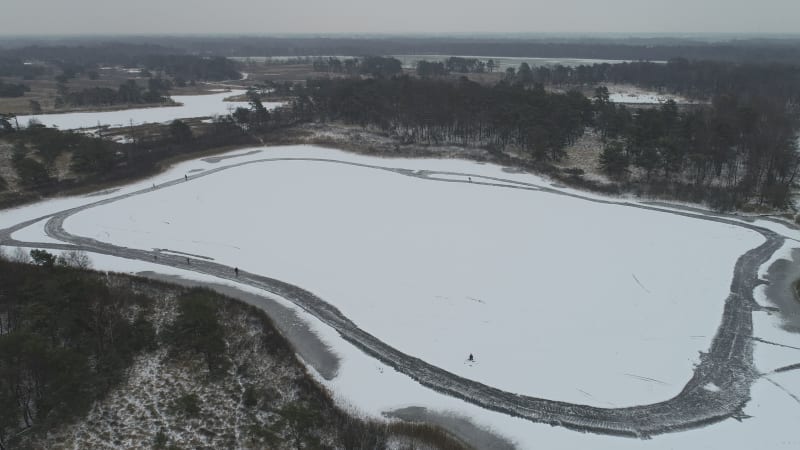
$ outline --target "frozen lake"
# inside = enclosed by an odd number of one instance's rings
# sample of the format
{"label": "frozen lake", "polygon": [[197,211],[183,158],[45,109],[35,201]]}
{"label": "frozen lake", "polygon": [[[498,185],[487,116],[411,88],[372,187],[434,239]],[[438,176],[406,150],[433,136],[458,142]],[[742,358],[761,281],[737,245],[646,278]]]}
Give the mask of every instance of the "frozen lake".
{"label": "frozen lake", "polygon": [[[360,327],[402,351],[464,377],[517,393],[600,406],[624,406],[660,401],[677,394],[691,376],[700,351],[707,350],[716,329],[737,256],[764,241],[758,234],[739,228],[620,206],[598,204],[548,193],[474,184],[425,180],[376,169],[319,161],[272,161],[236,167],[185,183],[87,210],[69,218],[64,227],[72,233],[131,248],[159,248],[212,258],[217,262],[283,280],[306,289],[335,306]],[[509,177],[497,167],[450,161],[387,161],[304,147],[283,155],[340,158],[346,161],[397,166],[408,169],[441,167],[466,173]],[[470,352],[477,356],[477,364],[464,361]]]}
{"label": "frozen lake", "polygon": [[[100,125],[114,127],[118,127],[148,123],[164,123],[179,119],[220,116],[229,114],[238,107],[248,107],[248,102],[236,102],[224,101],[227,98],[244,94],[245,90],[235,90],[206,95],[172,96],[173,101],[183,104],[179,106],[171,106],[144,108],[97,112],[80,112],[23,116],[17,118],[21,126],[27,126],[32,118],[46,126],[67,129],[94,128]],[[280,105],[280,103],[264,103],[265,108],[272,109]]]}

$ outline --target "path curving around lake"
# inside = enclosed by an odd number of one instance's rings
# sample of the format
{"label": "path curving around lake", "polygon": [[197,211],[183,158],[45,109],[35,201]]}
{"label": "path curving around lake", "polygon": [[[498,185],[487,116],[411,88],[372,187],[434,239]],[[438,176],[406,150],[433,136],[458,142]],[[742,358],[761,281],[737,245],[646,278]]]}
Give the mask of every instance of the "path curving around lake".
{"label": "path curving around lake", "polygon": [[[664,433],[696,428],[743,414],[742,410],[750,398],[750,387],[759,376],[753,362],[753,329],[752,312],[759,307],[753,297],[753,289],[764,282],[758,276],[759,269],[784,243],[785,237],[769,229],[722,215],[707,215],[644,204],[597,198],[530,183],[466,173],[403,169],[322,158],[264,158],[218,167],[189,177],[176,179],[152,188],[146,188],[29,220],[0,231],[0,245],[61,250],[75,249],[180,268],[260,289],[288,300],[337,331],[342,338],[362,351],[429,388],[491,410],[537,422],[560,426],[584,432],[644,438]],[[391,172],[429,182],[467,183],[496,188],[526,190],[570,197],[590,202],[643,209],[660,214],[669,214],[745,228],[765,237],[765,242],[741,255],[736,262],[729,294],[725,301],[721,321],[709,350],[702,354],[691,378],[677,396],[661,402],[622,408],[603,408],[515,394],[456,375],[396,349],[360,328],[334,306],[301,287],[263,275],[240,270],[237,277],[232,268],[210,260],[193,259],[188,266],[186,257],[172,254],[124,247],[69,233],[62,227],[66,218],[87,209],[173,186],[244,165],[274,163],[284,161],[310,161],[333,164],[341,164]],[[13,233],[45,219],[45,233],[64,244],[25,242],[11,238]],[[717,389],[705,389],[712,383]]]}

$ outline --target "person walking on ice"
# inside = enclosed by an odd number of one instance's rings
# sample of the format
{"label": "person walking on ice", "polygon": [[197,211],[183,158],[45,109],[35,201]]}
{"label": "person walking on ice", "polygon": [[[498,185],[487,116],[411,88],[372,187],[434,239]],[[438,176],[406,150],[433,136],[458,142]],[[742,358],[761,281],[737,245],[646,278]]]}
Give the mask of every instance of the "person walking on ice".
{"label": "person walking on ice", "polygon": [[235,275],[237,278],[239,274],[239,270],[238,267],[235,267],[234,269]]}
{"label": "person walking on ice", "polygon": [[185,181],[188,181],[188,175],[185,174]]}
{"label": "person walking on ice", "polygon": [[472,353],[470,353],[468,357],[468,362],[474,362],[474,357]]}

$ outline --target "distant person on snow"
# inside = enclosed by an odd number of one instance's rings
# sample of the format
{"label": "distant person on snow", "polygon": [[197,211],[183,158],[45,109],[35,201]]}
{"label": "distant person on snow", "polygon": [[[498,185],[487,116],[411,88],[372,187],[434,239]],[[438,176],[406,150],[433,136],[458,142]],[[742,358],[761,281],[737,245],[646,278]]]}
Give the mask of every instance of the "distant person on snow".
{"label": "distant person on snow", "polygon": [[190,260],[187,256],[186,261],[187,265],[191,264],[190,263]]}
{"label": "distant person on snow", "polygon": [[470,353],[468,357],[468,361],[470,362],[474,362],[474,357],[472,353]]}
{"label": "distant person on snow", "polygon": [[235,275],[237,278],[239,274],[239,270],[238,267],[235,267],[234,269]]}
{"label": "distant person on snow", "polygon": [[188,181],[188,175],[185,175],[185,181]]}

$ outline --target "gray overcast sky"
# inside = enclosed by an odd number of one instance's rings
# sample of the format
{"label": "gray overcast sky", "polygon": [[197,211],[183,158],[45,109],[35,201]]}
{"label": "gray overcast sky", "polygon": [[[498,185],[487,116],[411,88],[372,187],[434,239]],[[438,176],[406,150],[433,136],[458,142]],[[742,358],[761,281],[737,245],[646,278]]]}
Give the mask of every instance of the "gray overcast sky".
{"label": "gray overcast sky", "polygon": [[800,0],[391,0],[214,0],[29,0],[17,1],[5,0],[0,7],[0,34],[107,34],[262,33],[392,33],[415,32],[645,32],[658,33],[671,32],[800,33]]}

